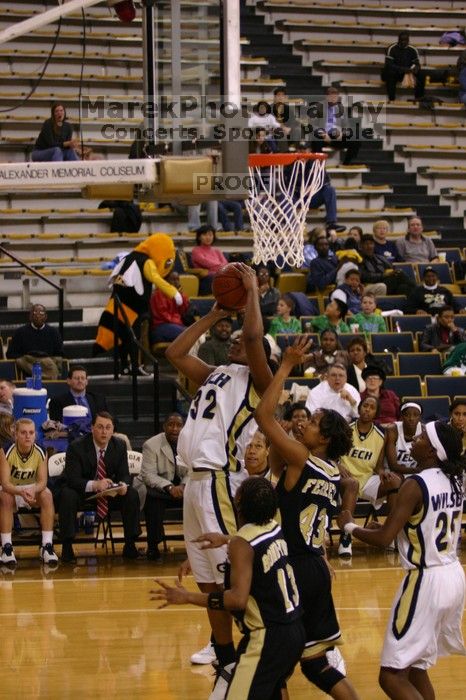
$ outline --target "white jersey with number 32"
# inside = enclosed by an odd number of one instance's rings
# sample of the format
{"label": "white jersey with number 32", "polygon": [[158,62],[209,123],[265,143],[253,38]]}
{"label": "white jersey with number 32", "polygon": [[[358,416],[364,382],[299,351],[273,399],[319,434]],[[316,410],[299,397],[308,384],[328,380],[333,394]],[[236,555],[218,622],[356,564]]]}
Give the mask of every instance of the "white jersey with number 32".
{"label": "white jersey with number 32", "polygon": [[187,419],[178,439],[177,454],[188,468],[194,470],[200,469],[227,470],[234,472],[240,471],[245,448],[258,428],[253,418],[253,413],[260,399],[254,388],[248,366],[236,364],[217,367],[200,387],[191,403]]}

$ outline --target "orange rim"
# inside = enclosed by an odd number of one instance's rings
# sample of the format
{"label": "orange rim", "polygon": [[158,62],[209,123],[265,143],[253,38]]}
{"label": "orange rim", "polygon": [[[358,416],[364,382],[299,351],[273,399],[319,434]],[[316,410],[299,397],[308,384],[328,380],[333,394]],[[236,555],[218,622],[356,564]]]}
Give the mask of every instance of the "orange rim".
{"label": "orange rim", "polygon": [[290,165],[299,160],[312,160],[325,161],[329,157],[325,154],[319,153],[306,153],[296,152],[294,153],[280,153],[258,154],[249,154],[248,159],[249,167],[283,166]]}

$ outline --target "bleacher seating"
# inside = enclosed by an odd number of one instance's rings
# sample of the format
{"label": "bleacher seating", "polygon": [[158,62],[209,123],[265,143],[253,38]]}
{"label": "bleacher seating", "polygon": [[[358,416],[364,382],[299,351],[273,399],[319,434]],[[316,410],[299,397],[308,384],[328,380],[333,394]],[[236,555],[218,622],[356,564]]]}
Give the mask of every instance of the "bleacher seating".
{"label": "bleacher seating", "polygon": [[411,332],[389,333],[373,333],[371,336],[371,344],[373,352],[383,352],[386,350],[393,353],[404,352],[414,352],[414,344],[413,335]]}
{"label": "bleacher seating", "polygon": [[403,401],[412,401],[417,403],[423,408],[422,421],[425,423],[434,420],[444,419],[448,417],[449,413],[450,400],[448,396],[432,396],[424,397],[419,395],[417,396],[403,396]]}
{"label": "bleacher seating", "polygon": [[389,389],[395,392],[398,396],[403,397],[409,395],[421,395],[422,391],[421,377],[418,375],[407,375],[403,376],[388,376],[384,385],[386,389]]}
{"label": "bleacher seating", "polygon": [[440,356],[438,353],[426,352],[419,352],[415,353],[398,353],[398,366],[400,376],[405,375],[418,374],[423,378],[425,375],[430,374],[434,375],[442,373],[442,361]]}

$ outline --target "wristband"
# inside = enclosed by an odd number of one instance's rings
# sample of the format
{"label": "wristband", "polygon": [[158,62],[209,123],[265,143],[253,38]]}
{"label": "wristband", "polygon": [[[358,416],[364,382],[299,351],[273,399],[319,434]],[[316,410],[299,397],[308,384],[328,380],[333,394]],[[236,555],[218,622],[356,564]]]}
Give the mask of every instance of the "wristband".
{"label": "wristband", "polygon": [[356,523],[351,522],[346,524],[345,523],[344,529],[345,533],[351,535],[352,533],[358,526]]}
{"label": "wristband", "polygon": [[210,593],[209,592],[207,607],[213,610],[224,610],[224,593],[221,591],[215,591]]}

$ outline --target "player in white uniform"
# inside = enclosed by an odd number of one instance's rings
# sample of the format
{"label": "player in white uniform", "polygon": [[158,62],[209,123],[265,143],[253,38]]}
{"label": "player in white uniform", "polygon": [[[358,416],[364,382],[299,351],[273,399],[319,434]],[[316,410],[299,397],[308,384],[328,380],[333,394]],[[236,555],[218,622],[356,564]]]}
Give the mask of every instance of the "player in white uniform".
{"label": "player in white uniform", "polygon": [[414,439],[411,452],[417,463],[416,473],[406,478],[400,490],[394,507],[379,530],[372,530],[356,527],[347,511],[345,530],[368,544],[386,546],[396,535],[402,565],[407,572],[395,598],[386,632],[382,654],[379,681],[384,692],[393,700],[431,700],[436,696],[426,671],[436,663],[438,656],[453,654],[466,655],[461,629],[461,621],[465,599],[465,576],[456,552],[460,532],[463,503],[462,478],[465,466],[460,435],[452,426],[440,421],[427,423],[419,436]]}
{"label": "player in white uniform", "polygon": [[402,404],[400,409],[401,421],[397,421],[393,424],[386,427],[385,436],[385,453],[387,465],[391,471],[401,474],[409,474],[416,470],[416,463],[411,454],[411,446],[414,438],[421,434],[422,428],[421,418],[422,414],[422,408],[419,404],[410,401]]}
{"label": "player in white uniform", "polygon": [[[192,541],[205,532],[237,533],[237,524],[233,501],[237,487],[248,474],[241,466],[246,446],[257,429],[253,416],[254,409],[272,378],[265,352],[256,276],[253,270],[246,265],[238,264],[248,294],[242,335],[234,340],[229,351],[230,365],[217,367],[209,366],[197,357],[189,355],[189,351],[201,335],[229,313],[215,305],[209,313],[184,331],[167,349],[166,357],[183,374],[200,387],[191,404],[188,417],[178,439],[177,454],[189,469],[189,478],[184,491],[184,535],[189,560],[194,577],[201,591],[207,593],[221,590],[224,574],[222,565],[226,559],[226,549],[203,550]],[[231,615],[225,611],[208,609],[208,614],[213,633],[213,641],[220,668],[230,667],[235,658],[232,636]],[[263,359],[255,369],[248,369],[248,356],[259,353]]]}

